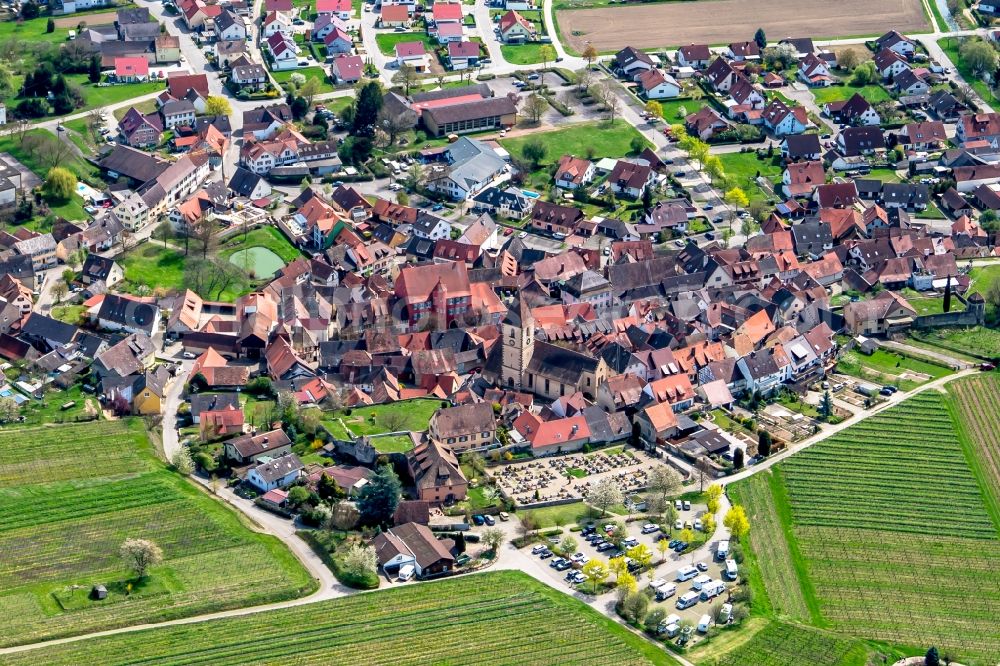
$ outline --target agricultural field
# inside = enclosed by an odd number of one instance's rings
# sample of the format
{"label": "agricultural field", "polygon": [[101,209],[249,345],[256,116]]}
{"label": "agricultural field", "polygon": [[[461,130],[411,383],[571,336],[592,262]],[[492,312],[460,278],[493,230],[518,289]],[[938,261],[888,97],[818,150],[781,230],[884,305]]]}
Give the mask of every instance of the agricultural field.
{"label": "agricultural field", "polygon": [[527,664],[628,665],[672,663],[665,653],[585,605],[518,572],[494,572],[358,595],[326,602],[200,623],[160,628],[93,639],[8,656],[4,663],[12,666],[43,663],[53,666],[100,662],[103,666],[163,663],[206,664],[217,666],[228,664],[329,664],[334,654],[336,663],[378,665],[475,664],[518,665]]}
{"label": "agricultural field", "polygon": [[772,622],[746,642],[716,661],[704,661],[700,663],[716,666],[745,666],[749,664],[756,666],[864,666],[867,662],[867,650],[862,642],[816,629],[776,622]]}
{"label": "agricultural field", "polygon": [[986,500],[995,522],[1000,523],[1000,414],[996,411],[1000,401],[1000,377],[994,374],[985,374],[950,384],[949,389],[954,418],[962,425],[962,441],[966,448],[966,455],[982,486],[987,489]]}
{"label": "agricultural field", "polygon": [[[787,520],[781,531],[806,598],[814,597],[818,615],[812,622],[851,637],[908,647],[932,645],[971,664],[995,663],[1000,656],[1000,629],[994,619],[1000,606],[1000,555],[994,498],[987,496],[963,444],[946,395],[927,390],[777,464],[769,498],[758,480],[741,483],[736,489],[763,534],[751,544],[769,598],[777,610],[787,596],[787,582],[770,573],[767,559],[786,558],[768,542],[780,534],[768,512]],[[982,409],[968,398],[981,387],[956,384],[956,411]],[[975,422],[996,432],[996,420]]]}
{"label": "agricultural field", "polygon": [[[307,573],[277,539],[248,531],[237,515],[155,460],[141,420],[2,430],[0,438],[0,516],[0,611],[7,620],[0,647],[292,598],[306,593],[312,585]],[[118,550],[126,538],[149,538],[162,548],[165,558],[144,580],[136,580],[119,559]],[[88,590],[98,582],[108,587],[108,599],[91,601]]]}

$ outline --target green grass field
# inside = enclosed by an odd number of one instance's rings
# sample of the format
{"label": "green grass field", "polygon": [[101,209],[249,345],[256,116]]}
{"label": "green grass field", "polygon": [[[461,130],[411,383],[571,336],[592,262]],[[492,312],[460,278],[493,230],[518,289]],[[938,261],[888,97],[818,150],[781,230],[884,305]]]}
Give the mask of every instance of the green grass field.
{"label": "green grass field", "polygon": [[423,431],[427,429],[430,418],[443,405],[439,399],[414,399],[352,409],[348,416],[343,410],[332,412],[324,412],[323,423],[335,437],[346,439],[348,435],[339,422],[342,422],[356,435],[371,435],[402,431]]}
{"label": "green grass field", "polygon": [[866,666],[868,652],[862,642],[820,630],[790,624],[774,622],[769,624],[751,638],[714,663],[718,666],[744,666],[748,664],[783,666]]}
{"label": "green grass field", "polygon": [[238,233],[225,242],[220,249],[220,254],[223,258],[227,258],[240,249],[255,247],[264,247],[270,250],[280,257],[286,264],[302,256],[301,250],[297,249],[278,228],[269,225],[255,228],[248,232],[245,239],[243,233]]}
{"label": "green grass field", "polygon": [[308,67],[294,70],[272,71],[272,74],[279,83],[283,85],[291,81],[292,75],[297,73],[306,77],[306,79],[313,78],[318,79],[320,83],[319,94],[332,92],[336,89],[330,80],[325,70],[321,67],[316,66],[314,67]]}
{"label": "green grass field", "polygon": [[528,43],[526,44],[501,44],[501,51],[504,59],[513,64],[522,65],[535,64],[543,62],[542,51],[544,44],[538,43]]}
{"label": "green grass field", "polygon": [[979,472],[987,466],[975,454],[953,420],[953,409],[983,411],[989,450],[996,453],[995,434],[998,428],[994,410],[984,407],[997,392],[995,384],[982,403],[970,403],[967,395],[981,395],[975,386],[964,392],[965,384],[958,384],[957,406],[939,392],[925,392],[841,432],[778,464],[771,478],[742,481],[732,491],[746,504],[752,527],[753,572],[773,608],[774,616],[798,618],[848,636],[922,652],[931,644],[969,664],[995,663],[1000,656],[1000,632],[992,610],[1000,600],[996,569],[1000,564],[996,500]]}
{"label": "green grass field", "polygon": [[487,573],[359,595],[332,601],[226,619],[87,640],[9,656],[5,662],[11,666],[22,664],[75,665],[86,661],[109,666],[143,663],[173,664],[184,663],[238,664],[331,663],[380,665],[473,664],[519,665],[526,664],[629,665],[673,663],[661,650],[579,602],[518,572]]}
{"label": "green grass field", "polygon": [[770,180],[772,184],[780,184],[782,169],[780,165],[780,156],[772,159],[758,159],[755,152],[747,153],[728,153],[718,155],[722,163],[726,176],[734,181],[736,185],[744,190],[751,201],[762,201],[768,198],[765,191],[755,184],[755,180],[758,174]]}
{"label": "green grass field", "polygon": [[[972,87],[981,98],[990,105],[998,101],[991,90],[990,85],[974,74],[971,67],[961,59],[959,55],[962,39],[949,37],[938,40],[938,44],[955,66],[958,72],[968,85]],[[973,39],[982,39],[978,36]]]}
{"label": "green grass field", "polygon": [[[697,112],[709,104],[703,99],[696,100],[690,99],[675,99],[671,100],[657,100],[661,105],[663,109],[663,118],[665,123],[670,124],[682,123],[686,116]],[[680,113],[683,109],[684,113]]]}
{"label": "green grass field", "polygon": [[813,88],[812,90],[816,103],[821,109],[825,104],[836,101],[845,101],[849,99],[856,93],[860,93],[863,98],[873,104],[891,99],[890,94],[881,86],[873,84],[859,87],[848,85]]}
{"label": "green grass field", "polygon": [[[871,356],[854,351],[843,353],[835,368],[839,372],[877,383],[892,383],[904,390],[908,390],[930,380],[942,377],[952,372],[949,368],[882,349],[877,349]],[[927,376],[931,379],[911,377],[902,378],[907,371]]]}
{"label": "green grass field", "polygon": [[562,129],[510,138],[500,140],[501,145],[518,158],[523,158],[523,148],[529,141],[538,140],[544,143],[547,149],[545,158],[541,162],[542,166],[556,164],[563,155],[570,154],[581,156],[587,156],[591,150],[595,159],[606,157],[617,158],[624,157],[630,153],[632,139],[636,137],[642,138],[641,134],[632,126],[621,120],[617,120],[612,126],[605,121],[597,122],[577,123]]}
{"label": "green grass field", "polygon": [[[307,573],[278,540],[248,530],[237,515],[169,470],[154,458],[141,420],[2,430],[0,436],[0,516],[0,610],[7,619],[0,645],[7,646],[297,597],[313,587]],[[146,580],[136,583],[117,553],[125,538],[149,538],[162,548],[165,561],[152,569]],[[110,593],[105,601],[90,601],[85,594],[96,583],[106,584]]]}
{"label": "green grass field", "polygon": [[376,34],[376,41],[383,55],[395,57],[395,45],[407,42],[422,42],[425,46],[426,51],[430,54],[434,51],[435,44],[433,39],[424,32],[384,32]]}
{"label": "green grass field", "polygon": [[967,328],[948,328],[911,331],[911,337],[924,343],[939,347],[945,351],[955,350],[960,353],[970,354],[975,357],[992,359],[1000,357],[1000,329],[976,326]]}

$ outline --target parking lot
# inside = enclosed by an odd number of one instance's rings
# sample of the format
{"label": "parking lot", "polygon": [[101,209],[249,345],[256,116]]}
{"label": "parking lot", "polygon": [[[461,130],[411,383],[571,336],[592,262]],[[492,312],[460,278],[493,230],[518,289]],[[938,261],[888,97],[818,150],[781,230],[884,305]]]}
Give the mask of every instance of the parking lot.
{"label": "parking lot", "polygon": [[[651,600],[650,609],[662,608],[668,616],[673,615],[696,626],[704,615],[717,605],[727,601],[734,582],[724,575],[726,562],[704,554],[697,559],[692,555],[667,551],[666,559],[662,560],[657,544],[662,535],[669,542],[677,538],[677,529],[672,534],[658,530],[645,529],[643,520],[624,524],[627,537],[622,550],[640,543],[648,546],[653,555],[651,569],[641,573],[635,573],[640,590],[650,587],[654,582],[664,588],[661,594]],[[602,543],[605,528],[613,525],[613,516],[594,520],[594,536],[564,531],[563,535],[552,537],[531,549],[530,556],[543,566],[557,584],[578,589],[589,594],[589,584],[573,582],[572,577],[589,561],[596,558],[606,562],[613,556],[624,555],[613,547],[597,546]],[[576,552],[566,562],[552,551],[566,535],[572,535],[577,543]],[[723,581],[725,588],[719,595],[704,601],[699,596],[706,584],[706,577],[712,581]],[[705,513],[705,506],[694,505],[689,509],[678,512],[680,520],[692,523]],[[678,600],[692,591],[699,597],[692,605],[681,609],[677,607]],[[677,581],[678,571],[692,567],[696,570],[686,580]],[[714,554],[719,544],[712,542],[711,550]],[[614,573],[608,579],[614,581]]]}

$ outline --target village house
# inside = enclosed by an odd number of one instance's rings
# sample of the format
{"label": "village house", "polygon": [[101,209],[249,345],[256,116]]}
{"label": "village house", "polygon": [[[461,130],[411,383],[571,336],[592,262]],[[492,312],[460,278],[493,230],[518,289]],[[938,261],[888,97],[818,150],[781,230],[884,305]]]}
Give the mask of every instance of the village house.
{"label": "village house", "polygon": [[417,492],[417,499],[428,502],[434,505],[449,504],[462,501],[467,497],[468,482],[463,473],[452,447],[438,440],[431,439],[416,446],[406,454],[407,465]]}
{"label": "village house", "polygon": [[445,443],[452,449],[459,452],[471,449],[491,446],[494,442],[496,427],[492,408],[489,403],[482,402],[441,409],[434,413],[428,425],[428,435],[432,440]]}

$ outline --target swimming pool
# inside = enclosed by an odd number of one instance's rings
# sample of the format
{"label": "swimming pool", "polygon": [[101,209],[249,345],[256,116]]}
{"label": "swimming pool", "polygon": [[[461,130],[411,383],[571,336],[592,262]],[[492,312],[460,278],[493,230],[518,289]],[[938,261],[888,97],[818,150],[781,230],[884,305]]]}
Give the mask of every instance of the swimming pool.
{"label": "swimming pool", "polygon": [[521,190],[522,195],[528,198],[535,199],[540,198],[540,194],[536,192],[528,190]]}

